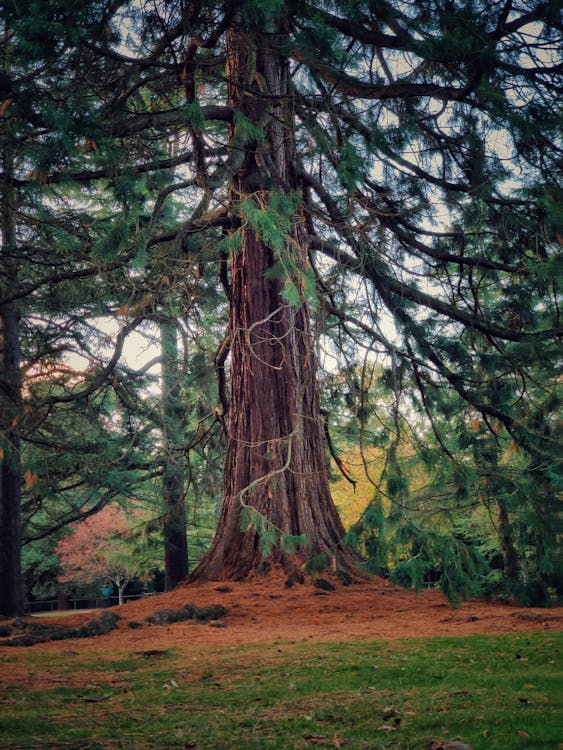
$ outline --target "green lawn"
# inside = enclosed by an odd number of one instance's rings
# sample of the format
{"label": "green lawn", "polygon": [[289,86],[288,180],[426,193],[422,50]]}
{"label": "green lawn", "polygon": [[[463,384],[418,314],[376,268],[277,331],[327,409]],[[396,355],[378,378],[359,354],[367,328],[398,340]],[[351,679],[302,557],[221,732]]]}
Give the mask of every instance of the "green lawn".
{"label": "green lawn", "polygon": [[[563,746],[561,649],[563,634],[520,634],[514,635],[357,642],[341,644],[285,643],[201,652],[185,646],[163,653],[104,653],[104,637],[96,639],[88,652],[73,651],[69,641],[56,652],[44,653],[38,650],[0,651],[0,744],[3,748],[77,750],[168,748],[222,750],[266,749],[295,750],[318,747],[340,747],[362,750],[423,750],[456,738],[478,750],[558,750]],[[38,687],[30,689],[16,682],[15,675],[23,665]],[[40,687],[44,673],[53,679],[49,687]]]}
{"label": "green lawn", "polygon": [[57,618],[79,614],[91,612],[97,612],[102,608],[89,608],[87,609],[80,609],[58,610],[47,611],[32,613],[28,616],[40,619],[43,618],[49,619],[50,618]]}

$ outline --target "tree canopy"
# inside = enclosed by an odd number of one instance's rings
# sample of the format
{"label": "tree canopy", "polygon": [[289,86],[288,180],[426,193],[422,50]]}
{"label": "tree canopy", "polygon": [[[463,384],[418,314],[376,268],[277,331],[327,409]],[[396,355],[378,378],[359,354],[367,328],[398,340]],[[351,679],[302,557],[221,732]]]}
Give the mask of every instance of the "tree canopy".
{"label": "tree canopy", "polygon": [[[508,564],[518,545],[513,534],[517,518],[534,518],[535,547],[553,551],[556,532],[558,370],[561,329],[558,290],[561,231],[560,198],[561,26],[556,2],[451,0],[393,3],[377,0],[121,1],[4,2],[0,134],[2,149],[2,359],[3,528],[20,524],[16,486],[26,471],[21,446],[33,442],[38,414],[44,426],[68,403],[87,410],[109,393],[137,421],[122,457],[134,471],[151,473],[136,436],[153,434],[142,379],[121,357],[129,333],[167,315],[196,337],[185,357],[199,357],[216,377],[211,406],[180,438],[190,450],[206,448],[211,432],[226,442],[223,502],[215,539],[195,575],[242,578],[272,560],[289,569],[321,554],[347,572],[358,562],[343,541],[344,530],[330,496],[325,450],[330,450],[330,403],[317,384],[318,364],[350,372],[377,362],[379,379],[393,396],[394,437],[387,440],[387,492],[400,509],[409,534],[402,467],[396,450],[402,425],[422,414],[433,445],[422,451],[434,468],[439,450],[452,508],[476,489],[475,464],[497,506]],[[36,402],[23,389],[21,371],[47,356],[62,359],[74,349],[89,360],[84,379]],[[365,379],[352,377],[358,387],[350,389],[364,442],[378,432],[367,417]],[[534,489],[498,470],[508,449],[518,455],[520,475],[530,477]],[[110,316],[119,321],[119,331],[109,351],[100,347],[99,321]],[[551,581],[550,551],[537,573]],[[13,571],[18,564],[6,560],[0,568]]]}

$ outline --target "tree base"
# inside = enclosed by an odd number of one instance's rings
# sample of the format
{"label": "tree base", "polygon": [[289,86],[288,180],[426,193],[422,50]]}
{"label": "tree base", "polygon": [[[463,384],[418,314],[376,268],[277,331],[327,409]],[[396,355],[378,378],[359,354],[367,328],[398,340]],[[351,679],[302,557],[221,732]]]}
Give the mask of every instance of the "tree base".
{"label": "tree base", "polygon": [[233,565],[226,562],[221,565],[205,556],[194,570],[187,578],[187,582],[234,581],[239,582],[268,577],[290,580],[294,579],[295,583],[299,583],[301,578],[305,581],[306,577],[315,578],[328,576],[345,585],[366,582],[372,577],[360,569],[362,561],[358,554],[346,548],[341,548],[335,553],[323,552],[307,558],[303,554],[289,555],[285,554],[252,560],[250,564]]}

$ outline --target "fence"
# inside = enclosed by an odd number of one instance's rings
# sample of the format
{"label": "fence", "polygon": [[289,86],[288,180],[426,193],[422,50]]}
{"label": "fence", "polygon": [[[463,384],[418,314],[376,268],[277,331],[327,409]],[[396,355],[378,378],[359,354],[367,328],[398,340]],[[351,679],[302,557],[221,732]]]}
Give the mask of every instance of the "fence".
{"label": "fence", "polygon": [[[71,610],[96,609],[102,608],[107,598],[100,596],[92,597],[69,598],[62,602],[58,599],[54,599],[26,602],[25,608],[26,614],[30,614],[44,612],[54,612],[60,610],[68,611]],[[152,595],[152,593],[140,593],[142,594],[123,595],[123,601],[142,599]],[[119,602],[117,594],[108,598],[109,606],[117,605]]]}

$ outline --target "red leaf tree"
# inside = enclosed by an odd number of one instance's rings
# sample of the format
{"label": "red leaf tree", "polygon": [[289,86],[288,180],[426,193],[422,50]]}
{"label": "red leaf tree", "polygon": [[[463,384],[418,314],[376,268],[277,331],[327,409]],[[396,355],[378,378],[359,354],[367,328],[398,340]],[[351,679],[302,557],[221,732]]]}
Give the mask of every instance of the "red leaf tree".
{"label": "red leaf tree", "polygon": [[84,585],[110,583],[116,585],[120,605],[124,600],[124,592],[128,584],[134,579],[148,579],[153,565],[147,555],[137,549],[132,539],[132,521],[138,514],[132,516],[117,506],[107,506],[99,512],[83,521],[70,525],[71,533],[57,543],[56,550],[62,570],[58,580],[61,584],[72,583]]}

